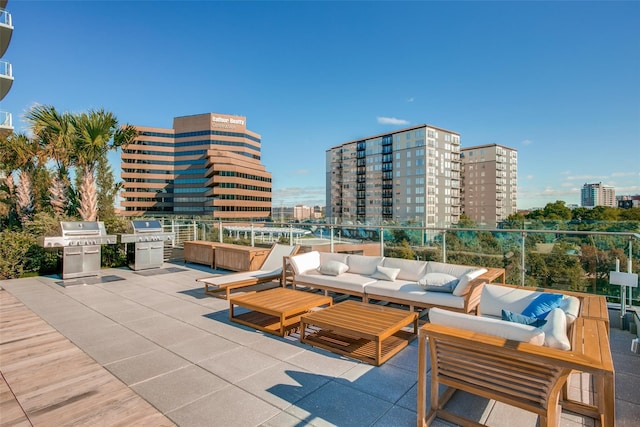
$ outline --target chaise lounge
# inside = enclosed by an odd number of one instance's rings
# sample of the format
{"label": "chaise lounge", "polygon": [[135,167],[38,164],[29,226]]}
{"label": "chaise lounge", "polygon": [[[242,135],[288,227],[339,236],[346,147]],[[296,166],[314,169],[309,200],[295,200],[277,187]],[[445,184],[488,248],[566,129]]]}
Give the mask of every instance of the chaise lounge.
{"label": "chaise lounge", "polygon": [[286,272],[286,261],[288,257],[297,253],[299,246],[285,245],[275,243],[271,248],[263,263],[258,270],[234,273],[197,279],[195,280],[205,284],[205,293],[214,296],[229,299],[231,291],[235,289],[252,286],[277,280],[282,281],[283,273]]}

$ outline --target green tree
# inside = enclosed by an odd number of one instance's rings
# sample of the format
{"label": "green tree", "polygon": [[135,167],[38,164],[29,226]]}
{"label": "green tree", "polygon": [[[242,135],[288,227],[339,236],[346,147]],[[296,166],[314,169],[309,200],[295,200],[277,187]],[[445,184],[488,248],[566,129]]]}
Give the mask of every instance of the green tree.
{"label": "green tree", "polygon": [[56,170],[51,178],[52,182],[50,188],[50,203],[57,217],[63,216],[70,208],[72,197],[69,176],[69,169],[72,164],[73,159],[75,132],[71,113],[60,113],[52,106],[36,105],[26,113],[25,118],[34,137],[40,146],[42,152],[47,159],[54,162]]}
{"label": "green tree", "polygon": [[105,158],[109,151],[128,144],[137,136],[137,131],[131,126],[119,127],[117,119],[113,113],[102,110],[93,110],[88,113],[82,113],[73,117],[73,124],[76,131],[75,148],[75,159],[82,181],[78,189],[80,206],[78,212],[84,221],[95,221],[98,214],[98,196],[95,173],[96,166],[100,159]]}

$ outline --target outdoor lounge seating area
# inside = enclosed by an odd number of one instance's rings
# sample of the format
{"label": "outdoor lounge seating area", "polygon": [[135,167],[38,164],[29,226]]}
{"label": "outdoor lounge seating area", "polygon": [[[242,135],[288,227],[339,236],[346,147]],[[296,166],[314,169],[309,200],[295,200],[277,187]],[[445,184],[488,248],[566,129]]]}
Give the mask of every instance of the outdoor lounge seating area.
{"label": "outdoor lounge seating area", "polygon": [[[306,425],[415,426],[422,400],[426,412],[431,401],[429,385],[434,375],[428,353],[425,360],[418,357],[423,345],[415,339],[379,367],[299,342],[299,330],[280,337],[229,320],[229,301],[208,296],[196,279],[215,272],[207,267],[177,264],[154,275],[142,274],[126,269],[103,269],[101,276],[72,286],[61,286],[59,276],[35,277],[1,282],[2,294],[9,294],[98,363],[105,372],[125,384],[171,422],[182,426],[215,425]],[[49,408],[64,408],[73,402],[74,411],[69,413],[69,423],[81,423],[83,408],[93,414],[91,383],[80,392],[75,385],[66,389],[64,397],[51,392],[56,389],[41,384],[35,389],[28,379],[34,373],[18,361],[28,346],[47,346],[46,342],[30,333],[30,324],[22,323],[24,338],[0,339],[0,368],[7,386],[29,420],[37,419],[45,425]],[[618,426],[636,425],[640,420],[640,393],[635,385],[640,377],[640,357],[629,352],[630,332],[618,330],[614,314],[607,337],[615,369],[615,419]],[[475,393],[457,391],[445,405],[447,410],[476,422],[491,425],[536,426],[540,422],[536,414]],[[573,371],[569,377],[568,396],[589,402],[606,390],[589,373]],[[591,418],[564,408],[559,415],[560,425],[595,425]],[[11,318],[12,312],[2,306],[3,329],[22,320]],[[427,386],[424,399],[418,400],[420,375]],[[107,415],[117,402],[103,402],[100,409]],[[47,351],[47,364],[55,364],[56,351]],[[580,322],[585,307],[599,307],[595,304],[580,304],[580,314],[575,322]],[[431,425],[451,425],[436,417]],[[63,368],[72,370],[56,375],[74,375],[73,368],[66,364]],[[8,394],[3,392],[0,407],[4,409]],[[536,346],[536,352],[548,353],[547,348]],[[481,335],[470,333],[465,339],[476,338]],[[420,341],[428,339],[420,329]],[[478,313],[484,314],[481,301]],[[82,379],[82,369],[76,373]]]}

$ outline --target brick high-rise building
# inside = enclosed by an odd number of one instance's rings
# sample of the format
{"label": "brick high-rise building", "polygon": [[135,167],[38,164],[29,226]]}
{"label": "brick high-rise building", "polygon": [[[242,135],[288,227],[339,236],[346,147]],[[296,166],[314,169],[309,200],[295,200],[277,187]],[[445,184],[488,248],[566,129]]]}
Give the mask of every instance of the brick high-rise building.
{"label": "brick high-rise building", "polygon": [[265,219],[270,216],[272,204],[272,176],[261,163],[261,135],[246,129],[246,117],[208,113],[174,118],[172,129],[135,126],[140,133],[136,141],[121,151],[124,186],[122,207],[125,215],[165,215],[169,214],[209,216],[216,219],[240,220]]}
{"label": "brick high-rise building", "polygon": [[494,227],[510,215],[517,212],[517,179],[518,159],[516,150],[495,144],[491,144],[465,148],[461,148],[462,168],[462,194],[461,201],[463,208],[463,213],[477,224],[490,227]]}

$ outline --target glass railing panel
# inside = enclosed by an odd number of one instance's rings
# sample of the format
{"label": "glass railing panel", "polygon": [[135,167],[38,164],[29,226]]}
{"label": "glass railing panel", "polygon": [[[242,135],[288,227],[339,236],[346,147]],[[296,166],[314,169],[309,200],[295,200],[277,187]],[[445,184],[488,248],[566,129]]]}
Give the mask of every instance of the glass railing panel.
{"label": "glass railing panel", "polygon": [[8,112],[4,111],[0,111],[0,127],[7,128],[13,128],[12,121],[12,114]]}
{"label": "glass railing panel", "polygon": [[[505,228],[429,228],[413,225],[396,226],[392,225],[328,224],[318,221],[254,223],[243,223],[209,220],[174,220],[165,221],[165,228],[176,231],[176,246],[187,240],[221,241],[249,245],[267,245],[277,242],[312,246],[350,243],[382,245],[384,256],[479,266],[506,268],[506,283],[544,288],[585,292],[605,295],[610,303],[620,303],[621,286],[609,284],[609,274],[619,263],[621,271],[627,272],[629,257],[632,261],[632,271],[637,273],[640,268],[640,223],[636,221],[587,222],[545,221],[528,220],[519,224],[504,224]],[[640,291],[633,287],[630,292],[634,305],[640,305]]]}

